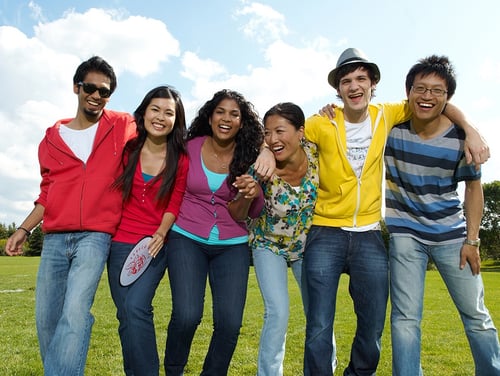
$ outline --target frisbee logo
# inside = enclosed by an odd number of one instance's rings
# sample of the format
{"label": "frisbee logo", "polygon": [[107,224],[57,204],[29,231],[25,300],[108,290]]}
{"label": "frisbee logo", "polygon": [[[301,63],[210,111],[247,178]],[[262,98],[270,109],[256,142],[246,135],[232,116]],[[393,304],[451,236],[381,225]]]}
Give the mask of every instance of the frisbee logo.
{"label": "frisbee logo", "polygon": [[144,255],[139,254],[136,252],[133,259],[126,265],[126,270],[128,271],[128,275],[135,274],[139,272],[143,267],[146,263],[147,257]]}
{"label": "frisbee logo", "polygon": [[140,240],[134,247],[131,251],[124,264],[121,271],[120,278],[120,284],[123,286],[127,286],[131,284],[135,281],[142,275],[149,265],[152,259],[152,258],[149,254],[148,247],[149,241],[153,238],[149,236]]}

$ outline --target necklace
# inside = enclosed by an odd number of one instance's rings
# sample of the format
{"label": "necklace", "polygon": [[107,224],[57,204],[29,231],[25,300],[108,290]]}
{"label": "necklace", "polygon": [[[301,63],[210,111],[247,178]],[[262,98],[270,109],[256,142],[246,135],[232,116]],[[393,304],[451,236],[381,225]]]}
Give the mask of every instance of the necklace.
{"label": "necklace", "polygon": [[217,160],[219,163],[219,167],[222,169],[226,170],[228,168],[228,164],[220,159],[216,153],[214,151],[214,155]]}
{"label": "necklace", "polygon": [[[211,142],[211,146],[213,151],[213,155],[219,164],[219,168],[223,170],[227,170],[232,159],[232,155],[231,154],[231,158],[229,161],[225,161],[219,157],[217,153],[215,152],[215,148],[213,142],[214,142],[212,137],[210,140]],[[234,146],[233,145],[233,149],[232,152],[234,150]]]}

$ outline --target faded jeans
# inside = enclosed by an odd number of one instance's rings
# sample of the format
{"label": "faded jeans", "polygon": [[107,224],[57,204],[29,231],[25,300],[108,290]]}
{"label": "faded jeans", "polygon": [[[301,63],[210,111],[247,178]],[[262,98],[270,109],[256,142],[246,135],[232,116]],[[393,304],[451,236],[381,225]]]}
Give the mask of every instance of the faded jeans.
{"label": "faded jeans", "polygon": [[391,331],[393,354],[393,376],[411,376],[422,375],[421,360],[421,326],[425,277],[428,260],[432,258],[448,289],[462,320],[475,363],[475,376],[487,376],[500,375],[500,351],[498,335],[489,313],[484,303],[484,288],[481,275],[473,275],[469,265],[460,271],[460,252],[463,241],[451,244],[435,245],[426,245],[408,236],[393,236],[390,241],[391,301],[392,305],[391,314]]}
{"label": "faded jeans", "polygon": [[[287,262],[285,258],[267,249],[253,249],[253,256],[254,269],[265,307],[264,320],[260,338],[257,366],[257,375],[266,376],[279,376],[283,375],[283,362],[285,354],[285,347],[289,313],[288,276],[288,269]],[[301,276],[302,260],[293,261],[290,267],[299,286],[301,285]]]}
{"label": "faded jeans", "polygon": [[38,272],[36,290],[36,323],[41,355],[44,366],[45,375],[52,376],[83,375],[89,346],[90,336],[94,318],[90,311],[101,276],[108,256],[110,245],[110,235],[98,232],[69,232],[67,233],[49,233],[44,236],[42,254]]}
{"label": "faded jeans", "polygon": [[[267,249],[258,248],[253,250],[253,260],[255,273],[264,303],[264,321],[260,339],[257,366],[257,376],[283,376],[283,364],[289,315],[288,264],[285,258]],[[290,268],[301,291],[305,307],[307,299],[306,292],[302,285],[302,259],[291,262]],[[336,368],[336,353],[335,338],[332,337],[333,344],[332,367]]]}

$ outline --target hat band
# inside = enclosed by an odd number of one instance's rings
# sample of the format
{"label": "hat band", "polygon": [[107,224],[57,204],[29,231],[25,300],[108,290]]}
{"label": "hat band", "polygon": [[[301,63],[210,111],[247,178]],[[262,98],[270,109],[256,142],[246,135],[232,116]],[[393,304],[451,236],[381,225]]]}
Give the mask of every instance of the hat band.
{"label": "hat band", "polygon": [[342,62],[338,67],[339,67],[348,63],[351,62],[355,61],[356,62],[367,63],[369,62],[365,59],[358,57],[353,57],[348,59],[347,59]]}

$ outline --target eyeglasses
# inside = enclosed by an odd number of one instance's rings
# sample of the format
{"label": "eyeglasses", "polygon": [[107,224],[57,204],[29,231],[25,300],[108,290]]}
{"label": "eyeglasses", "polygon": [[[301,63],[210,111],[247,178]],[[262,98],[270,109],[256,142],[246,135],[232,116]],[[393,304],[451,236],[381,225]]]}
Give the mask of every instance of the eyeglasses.
{"label": "eyeglasses", "polygon": [[90,94],[95,93],[93,92],[98,91],[100,96],[103,98],[107,98],[111,96],[111,90],[105,87],[98,87],[94,84],[90,83],[81,82],[77,83],[77,85],[82,87],[85,93]]}
{"label": "eyeglasses", "polygon": [[447,91],[442,89],[436,88],[427,88],[423,86],[413,86],[411,87],[414,92],[418,94],[424,94],[428,91],[433,95],[438,97],[442,96],[447,93]]}

